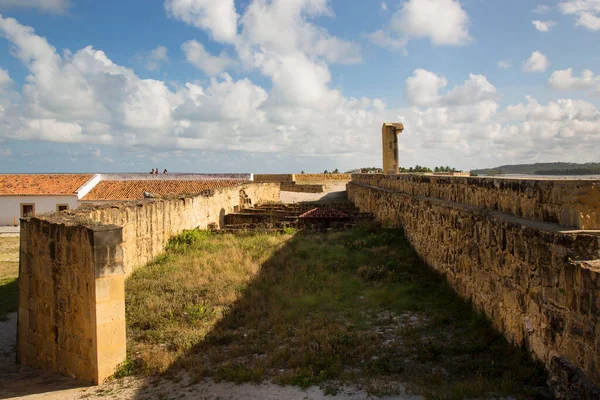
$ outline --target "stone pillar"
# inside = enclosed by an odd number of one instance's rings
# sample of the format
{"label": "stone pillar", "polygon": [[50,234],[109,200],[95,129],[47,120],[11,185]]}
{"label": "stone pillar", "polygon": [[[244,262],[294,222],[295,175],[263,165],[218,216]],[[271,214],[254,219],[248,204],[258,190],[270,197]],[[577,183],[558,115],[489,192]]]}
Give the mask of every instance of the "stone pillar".
{"label": "stone pillar", "polygon": [[100,225],[88,227],[77,225],[67,225],[60,221],[53,222],[33,217],[21,220],[19,280],[19,302],[17,336],[17,363],[99,384],[114,373],[117,366],[126,359],[126,346],[123,255],[122,248],[122,227],[113,225]]}
{"label": "stone pillar", "polygon": [[382,129],[382,138],[383,160],[383,173],[387,175],[395,174],[399,173],[398,143],[397,135],[401,133],[405,127],[400,123],[384,123]]}

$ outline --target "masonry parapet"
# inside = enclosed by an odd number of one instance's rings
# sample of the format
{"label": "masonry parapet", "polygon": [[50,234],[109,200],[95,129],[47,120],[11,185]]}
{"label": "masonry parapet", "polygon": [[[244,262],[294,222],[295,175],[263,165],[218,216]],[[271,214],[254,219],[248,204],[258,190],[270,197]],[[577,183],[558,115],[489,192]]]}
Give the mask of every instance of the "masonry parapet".
{"label": "masonry parapet", "polygon": [[562,226],[583,230],[600,230],[600,180],[566,180],[522,179],[480,177],[438,176],[420,174],[404,174],[392,175],[370,174],[354,174],[351,179],[355,183],[392,190],[412,195],[428,197],[470,205],[509,214],[536,221],[556,223]]}
{"label": "masonry parapet", "polygon": [[347,187],[349,200],[363,212],[373,213],[378,221],[389,227],[402,227],[408,239],[427,264],[444,274],[454,289],[486,314],[495,326],[510,342],[527,347],[534,356],[545,364],[551,374],[551,386],[557,395],[568,394],[566,398],[598,398],[600,381],[600,298],[595,294],[600,293],[600,232],[567,229],[555,223],[523,218],[505,210],[489,207],[491,201],[512,196],[515,202],[543,198],[547,203],[531,202],[530,206],[574,207],[590,203],[589,197],[597,188],[597,181],[519,181],[407,175],[389,176],[356,174]]}

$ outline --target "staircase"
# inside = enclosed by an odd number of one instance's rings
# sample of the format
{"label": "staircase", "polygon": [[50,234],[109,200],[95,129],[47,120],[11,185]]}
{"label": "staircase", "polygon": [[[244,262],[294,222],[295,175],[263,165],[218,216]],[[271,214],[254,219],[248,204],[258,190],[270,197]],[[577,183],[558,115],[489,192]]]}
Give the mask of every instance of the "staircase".
{"label": "staircase", "polygon": [[337,203],[293,203],[289,204],[279,203],[260,204],[250,208],[245,208],[237,212],[225,215],[225,226],[221,231],[235,233],[249,231],[280,232],[287,228],[292,228],[300,230],[323,231],[336,231],[348,229],[364,222],[373,220],[374,216],[369,213],[362,213],[349,202]]}

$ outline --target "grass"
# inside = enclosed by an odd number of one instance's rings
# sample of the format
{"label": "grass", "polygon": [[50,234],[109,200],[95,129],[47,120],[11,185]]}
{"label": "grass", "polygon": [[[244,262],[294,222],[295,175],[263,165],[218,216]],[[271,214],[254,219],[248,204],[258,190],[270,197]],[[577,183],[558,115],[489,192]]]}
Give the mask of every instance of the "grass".
{"label": "grass", "polygon": [[18,305],[18,277],[19,237],[14,237],[0,236],[0,321],[6,320],[8,314],[17,311]]}
{"label": "grass", "polygon": [[443,278],[423,264],[400,231],[364,227],[345,232],[301,235],[275,234],[222,235],[200,232],[187,233],[171,241],[168,252],[132,275],[126,282],[128,360],[119,374],[174,375],[185,369],[197,379],[209,377],[237,382],[259,382],[265,379],[306,387],[317,383],[334,394],[338,384],[353,383],[376,395],[397,393],[402,382],[409,391],[434,399],[458,399],[485,396],[514,396],[518,398],[533,398],[544,393],[545,377],[543,367],[529,359],[525,350],[510,345],[490,325],[488,321],[454,293]]}

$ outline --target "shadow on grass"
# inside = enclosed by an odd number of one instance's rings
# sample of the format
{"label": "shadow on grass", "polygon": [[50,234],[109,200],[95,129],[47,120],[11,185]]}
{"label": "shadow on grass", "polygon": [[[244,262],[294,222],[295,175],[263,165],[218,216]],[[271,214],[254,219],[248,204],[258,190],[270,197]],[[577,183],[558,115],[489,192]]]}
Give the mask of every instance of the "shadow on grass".
{"label": "shadow on grass", "polygon": [[134,274],[127,282],[128,360],[116,376],[138,373],[174,378],[185,369],[195,382],[207,377],[239,383],[268,381],[305,387],[318,384],[334,394],[341,383],[349,383],[376,395],[400,393],[403,384],[411,392],[437,399],[457,399],[496,395],[523,398],[543,398],[546,392],[544,367],[531,361],[526,351],[508,344],[486,319],[455,294],[443,277],[425,265],[399,230],[385,230],[374,227],[361,227],[346,232],[301,234],[295,236],[254,234],[243,236],[200,234],[198,240],[185,236],[175,240],[168,253]]}
{"label": "shadow on grass", "polygon": [[13,279],[8,279],[0,282],[0,321],[7,321],[7,315],[11,313],[16,312],[18,308],[18,277]]}

